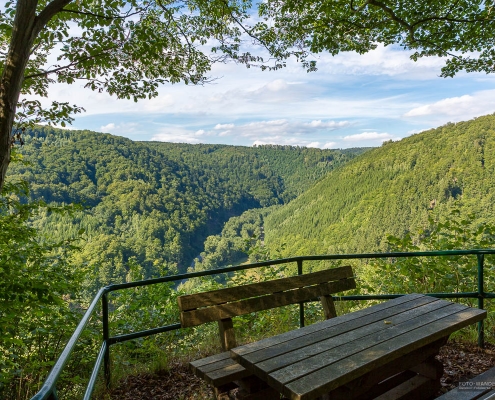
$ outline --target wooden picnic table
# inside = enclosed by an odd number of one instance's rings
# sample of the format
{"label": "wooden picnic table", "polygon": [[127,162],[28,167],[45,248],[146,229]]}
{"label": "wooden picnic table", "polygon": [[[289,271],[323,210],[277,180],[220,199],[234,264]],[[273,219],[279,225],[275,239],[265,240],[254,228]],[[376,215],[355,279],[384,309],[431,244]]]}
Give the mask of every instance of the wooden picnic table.
{"label": "wooden picnic table", "polygon": [[324,396],[333,400],[342,399],[428,399],[438,391],[443,370],[442,364],[434,358],[451,333],[487,317],[485,311],[424,295],[414,294],[404,296],[354,312],[229,350],[234,360],[266,382],[285,396],[291,399],[309,400]]}

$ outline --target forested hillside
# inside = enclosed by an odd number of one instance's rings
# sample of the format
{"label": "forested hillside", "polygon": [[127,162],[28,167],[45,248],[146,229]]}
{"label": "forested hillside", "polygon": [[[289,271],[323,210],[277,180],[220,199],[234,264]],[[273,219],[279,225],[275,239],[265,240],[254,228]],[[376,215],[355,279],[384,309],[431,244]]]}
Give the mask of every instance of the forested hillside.
{"label": "forested hillside", "polygon": [[335,167],[344,164],[365,149],[339,150],[325,150],[278,146],[266,146],[253,148],[218,145],[194,145],[146,142],[135,142],[121,137],[84,131],[59,130],[47,127],[40,127],[24,134],[25,145],[19,150],[28,164],[14,163],[9,172],[9,179],[13,181],[24,179],[30,183],[32,199],[41,199],[56,204],[77,202],[86,206],[87,210],[75,212],[72,216],[46,213],[33,221],[34,226],[52,239],[57,240],[75,237],[84,228],[82,251],[74,256],[76,265],[87,265],[92,273],[86,277],[89,292],[103,285],[126,280],[130,260],[143,267],[148,276],[179,270],[183,271],[203,249],[203,243],[207,236],[219,233],[227,220],[249,209],[285,203],[306,189]]}
{"label": "forested hillside", "polygon": [[414,135],[397,142],[387,142],[381,147],[370,151],[355,159],[344,167],[331,172],[328,176],[289,204],[279,208],[265,218],[266,243],[271,247],[278,248],[285,243],[285,253],[294,255],[318,253],[355,252],[370,252],[386,248],[386,234],[402,237],[408,232],[414,233],[427,225],[429,213],[437,216],[446,215],[454,207],[459,209],[463,215],[474,214],[474,223],[495,223],[495,114],[464,122],[450,124]]}

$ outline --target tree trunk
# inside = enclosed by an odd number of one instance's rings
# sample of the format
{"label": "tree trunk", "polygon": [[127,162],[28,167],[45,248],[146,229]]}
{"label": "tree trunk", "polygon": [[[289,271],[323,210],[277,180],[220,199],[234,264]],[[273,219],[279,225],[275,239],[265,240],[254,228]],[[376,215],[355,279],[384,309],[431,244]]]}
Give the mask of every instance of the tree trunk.
{"label": "tree trunk", "polygon": [[18,0],[13,24],[12,35],[2,74],[0,78],[0,192],[4,185],[6,173],[10,162],[11,136],[16,109],[24,78],[24,73],[30,56],[34,41],[49,20],[72,0],[52,0],[37,17],[36,10],[38,0]]}
{"label": "tree trunk", "polygon": [[5,177],[10,160],[11,136],[12,128],[17,104],[23,81],[24,73],[29,58],[30,52],[34,39],[32,35],[36,14],[37,0],[23,0],[17,2],[16,11],[9,50],[5,61],[4,68],[0,81],[0,190],[3,188]]}

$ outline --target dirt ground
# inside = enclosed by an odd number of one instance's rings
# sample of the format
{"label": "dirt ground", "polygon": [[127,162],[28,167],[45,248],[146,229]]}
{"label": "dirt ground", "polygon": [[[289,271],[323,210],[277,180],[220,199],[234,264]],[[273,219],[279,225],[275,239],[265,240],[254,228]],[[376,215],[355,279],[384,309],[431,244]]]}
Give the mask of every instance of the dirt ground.
{"label": "dirt ground", "polygon": [[[189,372],[187,363],[175,363],[167,370],[133,376],[129,376],[120,382],[109,394],[111,400],[149,400],[153,399],[160,400],[190,400],[197,399],[208,400],[213,399],[213,391],[202,381]],[[444,364],[444,374],[441,380],[442,387],[440,394],[457,387],[458,382],[462,379],[469,379],[495,366],[495,345],[487,343],[484,349],[477,348],[476,344],[452,341],[441,349],[438,359]]]}

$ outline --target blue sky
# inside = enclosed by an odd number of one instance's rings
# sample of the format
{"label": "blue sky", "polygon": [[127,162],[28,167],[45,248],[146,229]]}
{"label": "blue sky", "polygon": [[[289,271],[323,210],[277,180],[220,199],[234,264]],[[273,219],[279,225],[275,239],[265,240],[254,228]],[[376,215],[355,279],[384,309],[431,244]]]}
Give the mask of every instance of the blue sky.
{"label": "blue sky", "polygon": [[439,78],[440,69],[444,61],[438,58],[428,58],[414,62],[409,59],[409,53],[395,47],[381,47],[365,55],[346,53],[333,57],[324,53],[317,57],[318,72],[308,73],[298,64],[291,61],[286,69],[270,72],[234,64],[216,64],[211,72],[214,82],[204,86],[164,85],[157,98],[136,103],[93,92],[82,88],[83,83],[70,85],[52,85],[49,98],[78,104],[87,110],[83,115],[77,115],[72,128],[105,132],[138,140],[151,140],[193,143],[219,143],[250,146],[257,144],[273,143],[325,148],[343,148],[365,146],[378,146],[385,140],[397,140],[423,130],[495,112],[495,75],[461,73],[454,78]]}

